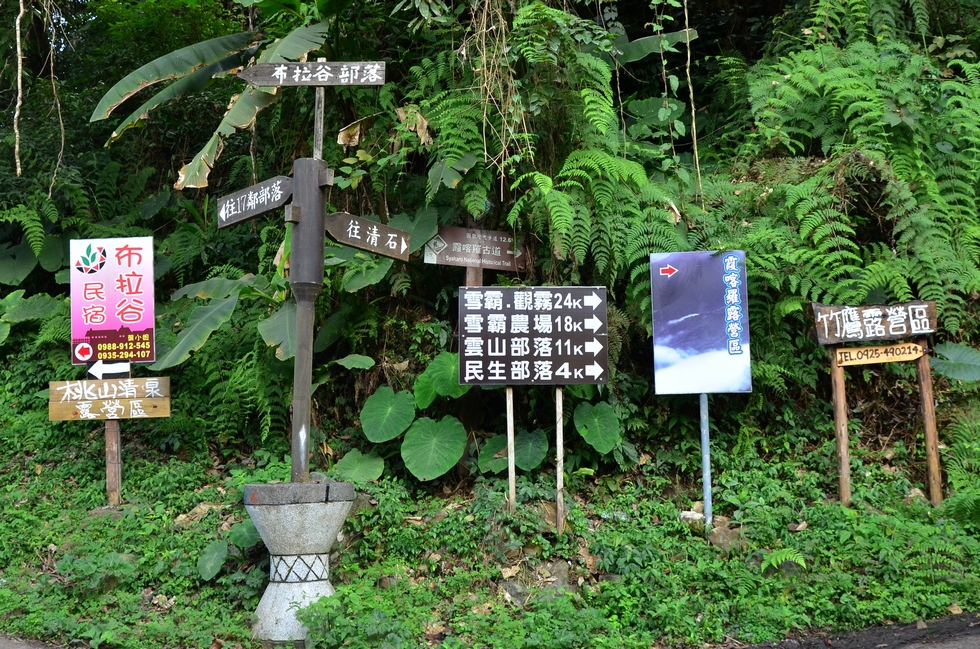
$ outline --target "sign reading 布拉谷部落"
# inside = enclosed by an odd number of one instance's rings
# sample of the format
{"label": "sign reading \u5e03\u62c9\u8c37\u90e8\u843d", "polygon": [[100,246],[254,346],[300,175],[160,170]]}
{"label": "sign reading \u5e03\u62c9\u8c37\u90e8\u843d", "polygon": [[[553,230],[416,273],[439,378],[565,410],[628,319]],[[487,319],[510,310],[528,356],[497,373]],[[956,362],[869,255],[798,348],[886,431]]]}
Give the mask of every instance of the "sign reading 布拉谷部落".
{"label": "sign reading \u5e03\u62c9\u8c37\u90e8\u843d", "polygon": [[936,332],[937,321],[935,301],[914,301],[891,305],[839,306],[824,305],[816,302],[811,304],[815,325],[815,331],[818,343],[824,345],[846,342],[899,340],[904,338],[920,336]]}
{"label": "sign reading \u5e03\u62c9\u8c37\u90e8\u843d", "polygon": [[721,252],[707,251],[651,254],[650,260],[654,355],[655,394],[743,393],[752,391],[748,315],[744,251],[733,250]]}
{"label": "sign reading \u5e03\u62c9\u8c37\u90e8\u843d", "polygon": [[547,385],[604,384],[608,382],[608,340],[606,287],[579,287],[555,286],[551,287],[460,287],[459,292],[459,383],[466,385]]}
{"label": "sign reading \u5e03\u62c9\u8c37\u90e8\u843d", "polygon": [[99,360],[114,361],[151,362],[155,361],[153,245],[152,237],[70,240],[71,348],[72,364],[80,365]]}
{"label": "sign reading \u5e03\u62c9\u8c37\u90e8\u843d", "polygon": [[385,81],[385,62],[376,61],[366,62],[289,62],[257,64],[244,69],[237,76],[256,86],[358,86],[383,85]]}

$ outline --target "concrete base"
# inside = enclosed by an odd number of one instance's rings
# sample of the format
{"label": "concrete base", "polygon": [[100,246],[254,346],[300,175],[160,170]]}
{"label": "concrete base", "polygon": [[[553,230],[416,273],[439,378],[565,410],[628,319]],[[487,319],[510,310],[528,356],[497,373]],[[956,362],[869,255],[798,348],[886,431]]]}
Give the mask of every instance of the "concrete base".
{"label": "concrete base", "polygon": [[329,581],[329,551],[335,542],[354,499],[353,486],[347,483],[286,483],[266,485],[246,485],[245,490],[245,506],[270,554],[270,582],[256,611],[257,621],[253,628],[253,636],[264,643],[291,645],[306,638],[307,630],[296,617],[296,612],[322,597],[334,594],[335,590]]}

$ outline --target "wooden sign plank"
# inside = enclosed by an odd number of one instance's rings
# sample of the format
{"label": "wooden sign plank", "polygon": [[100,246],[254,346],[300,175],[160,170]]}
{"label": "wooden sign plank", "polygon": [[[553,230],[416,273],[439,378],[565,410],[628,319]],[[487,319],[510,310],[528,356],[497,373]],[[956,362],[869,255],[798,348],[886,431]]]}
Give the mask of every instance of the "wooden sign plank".
{"label": "wooden sign plank", "polygon": [[368,62],[290,62],[257,64],[240,71],[237,76],[256,86],[264,87],[279,86],[366,86],[383,85],[385,81],[385,62],[377,61]]}
{"label": "wooden sign plank", "polygon": [[224,228],[254,218],[283,206],[292,198],[292,179],[285,176],[277,176],[222,198],[218,202],[218,213],[219,219],[218,228]]}
{"label": "wooden sign plank", "polygon": [[90,401],[79,401],[49,402],[49,421],[88,420],[107,420],[170,417],[170,397],[159,398],[127,399],[98,399]]}
{"label": "wooden sign plank", "polygon": [[825,345],[861,341],[879,341],[896,340],[934,333],[937,327],[936,308],[934,301],[914,301],[892,305],[840,306],[833,306],[816,303],[811,304],[818,343]]}
{"label": "wooden sign plank", "polygon": [[49,403],[83,402],[99,400],[164,398],[170,396],[170,377],[149,377],[147,378],[126,378],[114,379],[49,382]]}
{"label": "wooden sign plank", "polygon": [[355,216],[345,212],[336,212],[327,216],[325,220],[326,231],[335,242],[404,261],[409,259],[410,233],[361,217]]}
{"label": "wooden sign plank", "polygon": [[424,253],[424,262],[431,264],[484,268],[493,270],[514,272],[524,269],[526,260],[519,249],[514,253],[514,234],[507,232],[448,226],[440,226],[437,235],[425,244]]}
{"label": "wooden sign plank", "polygon": [[921,345],[908,343],[879,346],[874,346],[851,348],[836,348],[835,351],[838,365],[843,366],[909,361],[918,359],[925,353]]}

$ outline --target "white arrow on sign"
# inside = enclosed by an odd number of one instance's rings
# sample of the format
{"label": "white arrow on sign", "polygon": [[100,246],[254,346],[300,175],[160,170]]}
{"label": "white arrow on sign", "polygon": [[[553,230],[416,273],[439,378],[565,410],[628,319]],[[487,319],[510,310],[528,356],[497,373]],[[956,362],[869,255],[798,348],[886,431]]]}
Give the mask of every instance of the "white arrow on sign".
{"label": "white arrow on sign", "polygon": [[586,353],[593,353],[593,356],[595,356],[603,350],[601,342],[594,338],[593,341],[586,341],[584,344],[584,348]]}
{"label": "white arrow on sign", "polygon": [[583,302],[585,306],[590,306],[594,309],[602,303],[602,299],[593,291],[592,295],[587,295],[583,297]]}
{"label": "white arrow on sign", "polygon": [[591,331],[595,332],[599,330],[602,326],[602,320],[597,317],[593,316],[584,320],[584,324],[585,328]]}
{"label": "white arrow on sign", "polygon": [[110,363],[106,363],[99,359],[92,366],[87,369],[88,374],[92,375],[97,379],[101,380],[104,376],[112,374],[129,374],[131,370],[131,365],[129,361]]}
{"label": "white arrow on sign", "polygon": [[584,367],[586,376],[592,377],[599,378],[604,371],[602,366],[597,363],[592,364]]}

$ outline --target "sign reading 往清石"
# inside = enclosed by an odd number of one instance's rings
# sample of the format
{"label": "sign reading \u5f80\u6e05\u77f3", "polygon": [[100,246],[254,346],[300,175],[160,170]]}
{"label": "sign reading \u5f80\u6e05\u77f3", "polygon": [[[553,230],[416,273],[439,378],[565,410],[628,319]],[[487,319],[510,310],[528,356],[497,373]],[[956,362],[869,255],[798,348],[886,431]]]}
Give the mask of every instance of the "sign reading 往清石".
{"label": "sign reading \u5f80\u6e05\u77f3", "polygon": [[112,361],[153,362],[155,358],[154,329],[154,306],[153,237],[135,237],[131,238],[70,240],[71,348],[72,364],[79,365],[99,360]]}
{"label": "sign reading \u5f80\u6e05\u77f3", "polygon": [[896,340],[929,334],[936,331],[936,312],[935,301],[915,301],[892,305],[834,306],[812,303],[812,308],[818,344],[827,345],[844,342]]}
{"label": "sign reading \u5f80\u6e05\u77f3", "polygon": [[608,340],[606,287],[460,287],[459,292],[459,378],[462,385],[545,385],[604,384],[608,382]]}

